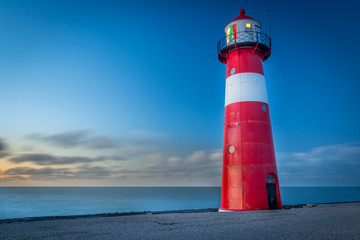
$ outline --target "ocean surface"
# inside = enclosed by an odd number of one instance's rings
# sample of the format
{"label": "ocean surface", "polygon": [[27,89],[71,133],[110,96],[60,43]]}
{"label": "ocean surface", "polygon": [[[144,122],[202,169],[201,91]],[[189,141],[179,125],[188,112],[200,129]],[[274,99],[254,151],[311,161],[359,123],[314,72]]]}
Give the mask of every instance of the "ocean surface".
{"label": "ocean surface", "polygon": [[[46,216],[75,215],[103,213],[174,210],[214,208],[219,208],[221,191],[221,187],[0,187],[0,219]],[[319,203],[342,202],[360,201],[360,187],[281,187],[281,194],[283,205],[299,204],[304,203]]]}

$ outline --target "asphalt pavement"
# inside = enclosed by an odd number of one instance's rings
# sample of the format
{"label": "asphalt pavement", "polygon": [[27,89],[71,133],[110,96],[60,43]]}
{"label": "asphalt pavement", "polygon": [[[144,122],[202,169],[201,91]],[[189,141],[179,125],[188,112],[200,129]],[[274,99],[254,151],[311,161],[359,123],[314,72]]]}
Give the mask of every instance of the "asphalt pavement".
{"label": "asphalt pavement", "polygon": [[360,239],[360,203],[325,204],[280,210],[262,211],[232,212],[175,213],[107,217],[93,217],[74,219],[64,219],[29,221],[5,223],[0,223],[0,240],[37,239],[64,239],[68,240],[75,239],[99,239],[103,240],[112,239],[202,239],[210,240],[215,239],[234,239],[289,240],[293,239],[324,240]]}

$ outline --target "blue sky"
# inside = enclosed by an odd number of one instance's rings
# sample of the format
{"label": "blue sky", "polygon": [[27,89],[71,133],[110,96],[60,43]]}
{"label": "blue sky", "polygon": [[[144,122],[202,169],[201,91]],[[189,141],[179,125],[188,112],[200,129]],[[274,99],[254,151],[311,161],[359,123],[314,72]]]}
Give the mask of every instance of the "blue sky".
{"label": "blue sky", "polygon": [[357,17],[360,5],[358,1],[329,2],[325,1],[262,1],[151,1],[10,1],[0,1],[0,127],[0,185],[8,186],[59,185],[109,185],[113,186],[154,185],[219,186],[221,182],[221,153],[223,137],[225,66],[217,61],[216,44],[224,35],[224,28],[237,14],[242,5],[246,9],[246,14],[260,21],[268,33],[268,14],[271,13],[272,56],[264,63],[274,139],[281,185],[360,185],[360,129],[358,125],[360,113],[359,78],[358,73],[360,50],[356,45],[360,37]]}

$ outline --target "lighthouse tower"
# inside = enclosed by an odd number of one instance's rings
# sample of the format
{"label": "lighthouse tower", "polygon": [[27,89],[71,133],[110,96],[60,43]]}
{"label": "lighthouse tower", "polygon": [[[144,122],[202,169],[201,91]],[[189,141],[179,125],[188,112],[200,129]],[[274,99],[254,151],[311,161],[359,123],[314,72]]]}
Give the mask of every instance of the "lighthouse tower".
{"label": "lighthouse tower", "polygon": [[225,118],[224,131],[223,162],[221,204],[220,211],[264,210],[269,209],[281,209],[282,207],[280,195],[278,177],[270,119],[268,99],[263,68],[263,62],[267,60],[271,51],[271,38],[261,31],[261,23],[245,14],[245,9],[240,9],[240,15],[232,20],[225,28],[226,36],[220,40],[217,46],[218,50],[218,57],[221,63],[226,64]]}

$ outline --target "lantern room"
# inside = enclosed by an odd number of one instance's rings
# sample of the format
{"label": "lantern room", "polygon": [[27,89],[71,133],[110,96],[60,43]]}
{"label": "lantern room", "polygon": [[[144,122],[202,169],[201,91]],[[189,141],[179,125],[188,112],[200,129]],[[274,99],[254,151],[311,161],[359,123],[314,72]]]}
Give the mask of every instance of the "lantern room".
{"label": "lantern room", "polygon": [[245,16],[245,10],[241,9],[239,13],[240,15],[231,21],[225,28],[225,32],[227,36],[237,32],[260,32],[261,28],[261,23],[256,20],[248,16]]}
{"label": "lantern room", "polygon": [[262,26],[261,26],[260,22],[250,17],[245,15],[245,10],[241,9],[239,12],[239,16],[233,19],[225,28],[226,36],[219,41],[218,46],[218,57],[221,63],[226,63],[226,58],[229,52],[235,49],[247,47],[253,47],[263,52],[263,62],[270,56],[271,46],[271,38],[265,33],[261,31]]}

